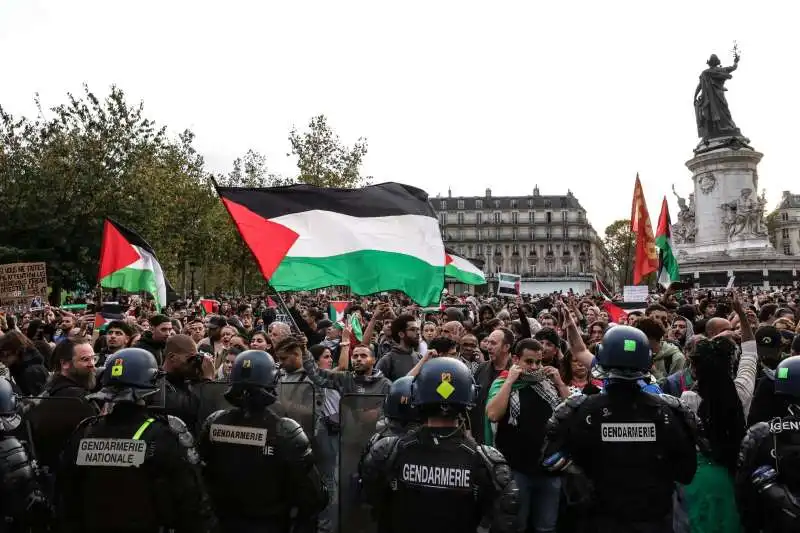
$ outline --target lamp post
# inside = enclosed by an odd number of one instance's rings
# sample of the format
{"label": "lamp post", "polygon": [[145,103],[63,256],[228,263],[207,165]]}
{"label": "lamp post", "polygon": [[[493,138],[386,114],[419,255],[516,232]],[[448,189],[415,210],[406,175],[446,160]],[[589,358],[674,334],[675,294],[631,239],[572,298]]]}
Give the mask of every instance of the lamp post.
{"label": "lamp post", "polygon": [[190,261],[189,263],[190,269],[190,280],[191,298],[193,302],[195,295],[195,270],[198,265],[194,262]]}

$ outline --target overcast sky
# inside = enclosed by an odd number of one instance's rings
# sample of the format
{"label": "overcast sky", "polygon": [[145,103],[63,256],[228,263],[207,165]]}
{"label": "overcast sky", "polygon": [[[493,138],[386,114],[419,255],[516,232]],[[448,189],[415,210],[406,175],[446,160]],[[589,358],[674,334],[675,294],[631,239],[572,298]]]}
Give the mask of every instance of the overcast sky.
{"label": "overcast sky", "polygon": [[[691,191],[691,175],[684,166],[697,142],[692,99],[698,76],[712,51],[730,65],[732,41],[737,40],[742,52],[740,67],[726,87],[734,120],[764,157],[759,169],[760,185],[766,187],[771,209],[786,188],[800,194],[795,157],[800,111],[796,36],[799,6],[793,2],[613,2],[343,1],[178,1],[0,0],[1,104],[14,114],[34,114],[33,95],[39,92],[46,107],[64,102],[66,91],[79,92],[84,81],[98,94],[117,83],[135,101],[144,100],[146,114],[176,133],[189,127],[197,136],[196,144],[212,170],[226,172],[234,158],[251,148],[266,154],[271,170],[289,175],[296,171],[286,138],[292,125],[303,127],[311,116],[324,113],[346,144],[367,136],[370,148],[363,171],[379,181],[399,181],[422,187],[432,194],[477,195],[490,186],[496,195],[528,195],[536,183],[544,194],[562,194],[571,188],[600,233],[611,220],[629,217],[634,177],[640,172],[654,227],[662,198],[674,183],[684,197]],[[670,193],[672,219],[676,218],[676,203]]]}

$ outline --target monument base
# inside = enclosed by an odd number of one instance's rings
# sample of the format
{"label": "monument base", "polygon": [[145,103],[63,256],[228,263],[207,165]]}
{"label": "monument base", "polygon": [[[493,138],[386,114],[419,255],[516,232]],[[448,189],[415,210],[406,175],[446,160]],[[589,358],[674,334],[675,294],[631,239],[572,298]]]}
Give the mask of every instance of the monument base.
{"label": "monument base", "polygon": [[722,244],[692,245],[677,245],[676,250],[682,281],[689,283],[696,288],[722,288],[726,286],[733,275],[735,286],[777,287],[800,286],[800,277],[797,272],[800,265],[795,257],[779,254],[765,239],[762,247],[753,247],[755,243],[751,241]]}

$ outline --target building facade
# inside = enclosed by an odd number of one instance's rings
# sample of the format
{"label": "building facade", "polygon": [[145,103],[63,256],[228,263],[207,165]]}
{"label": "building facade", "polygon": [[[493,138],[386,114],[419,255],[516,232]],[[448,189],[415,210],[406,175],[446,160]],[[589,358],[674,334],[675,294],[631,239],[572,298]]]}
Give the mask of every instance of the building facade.
{"label": "building facade", "polygon": [[779,205],[773,215],[774,219],[773,223],[771,227],[772,234],[770,239],[775,247],[776,251],[785,255],[800,256],[800,195],[784,191]]}
{"label": "building facade", "polygon": [[436,197],[429,200],[437,214],[445,245],[456,253],[483,267],[484,271],[490,279],[500,272],[519,274],[524,281],[545,281],[557,278],[592,278],[596,275],[608,284],[610,277],[610,263],[602,241],[587,219],[585,211],[571,192],[560,196],[541,196],[537,185],[530,196],[497,197],[487,188],[484,196],[464,197]]}

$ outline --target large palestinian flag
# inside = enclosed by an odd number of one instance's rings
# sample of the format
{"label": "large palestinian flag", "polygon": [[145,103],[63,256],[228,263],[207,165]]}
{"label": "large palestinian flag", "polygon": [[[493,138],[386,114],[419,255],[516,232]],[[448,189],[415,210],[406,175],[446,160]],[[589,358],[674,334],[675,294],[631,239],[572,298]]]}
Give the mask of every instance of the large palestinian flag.
{"label": "large palestinian flag", "polygon": [[119,288],[131,293],[144,292],[152,294],[159,309],[166,305],[168,284],[153,250],[141,236],[109,218],[105,220],[98,278],[101,287],[108,288]]}
{"label": "large palestinian flag", "polygon": [[278,291],[308,290],[338,285],[348,285],[353,293],[363,295],[390,290],[401,290],[422,306],[438,302],[444,282],[445,253],[437,220],[423,190],[396,183],[386,183],[357,189],[322,188],[306,185],[269,188],[218,188],[218,193],[242,236],[254,255],[265,278]]}

